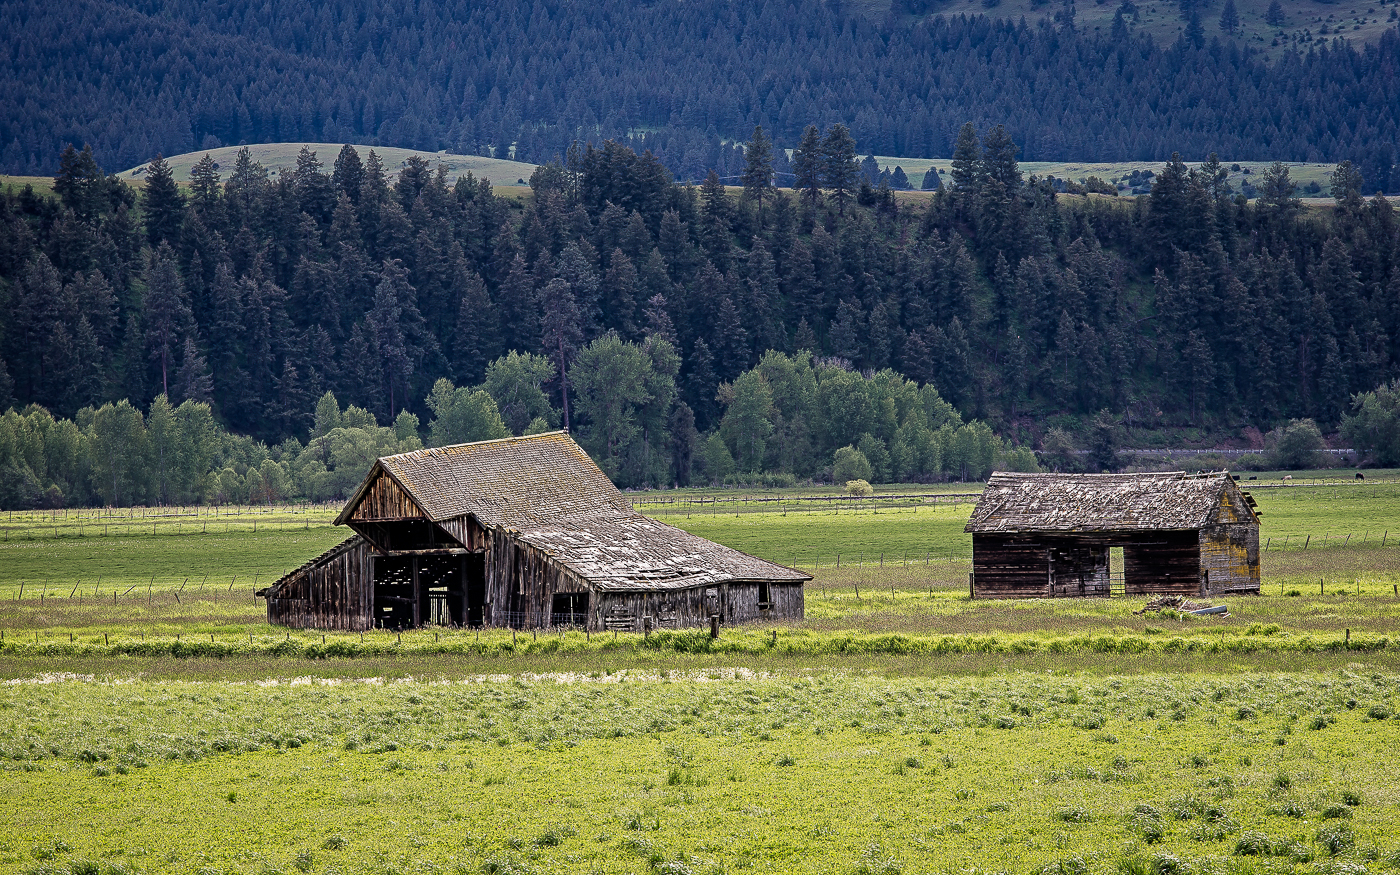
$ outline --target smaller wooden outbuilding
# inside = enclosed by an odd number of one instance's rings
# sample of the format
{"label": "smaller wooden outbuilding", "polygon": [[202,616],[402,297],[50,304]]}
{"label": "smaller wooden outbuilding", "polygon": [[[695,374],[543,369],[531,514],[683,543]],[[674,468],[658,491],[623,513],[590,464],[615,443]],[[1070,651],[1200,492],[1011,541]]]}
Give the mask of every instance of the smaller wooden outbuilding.
{"label": "smaller wooden outbuilding", "polygon": [[1127,594],[1213,595],[1260,592],[1259,512],[1254,501],[1226,472],[1192,475],[1181,472],[1107,475],[1024,474],[999,472],[992,475],[964,530],[973,535],[972,597],[977,598],[1011,598],[1109,596],[1115,588],[1110,569],[1111,550],[1122,549],[1122,591]]}
{"label": "smaller wooden outbuilding", "polygon": [[336,520],[357,534],[265,588],[269,622],[296,627],[332,629],[410,628],[427,625],[527,627],[574,626],[593,630],[643,631],[708,625],[713,615],[728,623],[804,617],[803,585],[811,576],[709,541],[640,514],[567,433],[554,433],[422,450],[378,459]]}

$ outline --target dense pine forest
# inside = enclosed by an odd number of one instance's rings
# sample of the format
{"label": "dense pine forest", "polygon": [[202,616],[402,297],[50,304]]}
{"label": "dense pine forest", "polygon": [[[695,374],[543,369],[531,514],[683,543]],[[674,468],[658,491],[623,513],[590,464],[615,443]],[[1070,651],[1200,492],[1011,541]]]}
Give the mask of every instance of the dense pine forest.
{"label": "dense pine forest", "polygon": [[[981,477],[994,466],[1035,467],[1029,446],[1050,452],[1069,435],[1190,426],[1232,434],[1310,419],[1335,429],[1357,395],[1395,378],[1400,357],[1400,238],[1390,203],[1361,197],[1361,176],[1347,163],[1333,176],[1334,209],[1304,210],[1281,163],[1263,175],[1255,202],[1231,191],[1217,162],[1192,171],[1173,159],[1141,199],[1066,196],[1018,168],[1015,143],[1002,127],[964,125],[945,187],[920,200],[863,181],[848,129],[808,127],[792,160],[798,188],[774,189],[772,147],[760,128],[746,145],[745,187],[675,185],[655,157],[608,141],[537,169],[528,199],[502,199],[486,181],[464,177],[451,186],[425,162],[413,162],[391,181],[372,152],[346,147],[328,164],[304,150],[296,170],[272,178],[245,154],[225,174],[206,159],[184,189],[157,160],[141,193],[102,171],[89,151],[65,150],[51,199],[13,189],[0,198],[0,307],[9,314],[0,343],[0,430],[0,472],[6,505],[338,495],[377,453],[568,426],[622,486],[820,477],[915,480]],[[1378,446],[1395,393],[1379,396]],[[1113,465],[1111,450],[1086,461],[1094,468]]]}
{"label": "dense pine forest", "polygon": [[699,181],[712,168],[725,178],[739,174],[743,158],[733,146],[761,124],[777,144],[792,149],[807,124],[847,123],[867,154],[946,158],[964,121],[1004,123],[1028,160],[1166,160],[1175,151],[1195,162],[1213,151],[1230,160],[1354,161],[1369,191],[1390,190],[1393,146],[1400,137],[1400,36],[1392,29],[1373,46],[1353,46],[1336,37],[1285,46],[1275,63],[1200,15],[1194,0],[1180,0],[1183,36],[1168,46],[1139,31],[1134,0],[1123,0],[1111,28],[1077,28],[1073,2],[1045,4],[1040,21],[938,15],[937,2],[896,0],[883,15],[836,0],[702,0],[687,2],[525,0],[501,5],[444,0],[408,4],[349,0],[309,4],[230,4],[198,0],[85,0],[63,4],[15,0],[0,11],[0,172],[50,174],[65,143],[90,143],[103,166],[120,170],[165,155],[240,143],[350,141],[547,162],[576,141],[626,140],[639,152],[650,150],[677,179]]}

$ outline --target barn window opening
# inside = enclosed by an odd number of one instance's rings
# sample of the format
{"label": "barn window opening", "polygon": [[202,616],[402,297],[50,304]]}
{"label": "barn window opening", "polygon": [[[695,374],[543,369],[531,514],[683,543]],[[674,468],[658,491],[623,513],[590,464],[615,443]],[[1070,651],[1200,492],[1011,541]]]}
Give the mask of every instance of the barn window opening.
{"label": "barn window opening", "polygon": [[1125,556],[1123,547],[1109,547],[1109,570],[1110,592],[1113,596],[1125,594]]}
{"label": "barn window opening", "polygon": [[770,589],[770,584],[766,581],[759,581],[759,587],[758,606],[760,610],[768,610],[772,608]]}

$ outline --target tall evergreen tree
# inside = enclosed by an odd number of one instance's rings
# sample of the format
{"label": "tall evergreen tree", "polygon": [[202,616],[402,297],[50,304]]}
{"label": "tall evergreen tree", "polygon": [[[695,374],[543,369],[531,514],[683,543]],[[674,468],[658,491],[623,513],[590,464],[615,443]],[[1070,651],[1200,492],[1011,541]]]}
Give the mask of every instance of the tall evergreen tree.
{"label": "tall evergreen tree", "polygon": [[967,122],[961,128],[955,145],[951,162],[950,175],[953,188],[960,191],[974,191],[980,189],[983,179],[982,173],[984,166],[976,129],[971,122]]}
{"label": "tall evergreen tree", "polygon": [[761,126],[756,126],[752,136],[745,149],[745,167],[742,179],[745,195],[756,203],[760,230],[764,222],[764,199],[771,189],[774,176],[772,146]]}
{"label": "tall evergreen tree", "polygon": [[1237,9],[1234,0],[1226,0],[1221,13],[1219,21],[1219,28],[1228,35],[1233,36],[1240,26],[1240,21]]}
{"label": "tall evergreen tree", "polygon": [[804,130],[801,140],[795,150],[792,162],[794,178],[794,188],[801,193],[801,197],[811,211],[815,211],[820,197],[823,161],[821,137],[816,125],[808,125]]}
{"label": "tall evergreen tree", "polygon": [[164,242],[175,244],[179,243],[181,229],[184,221],[185,201],[174,179],[173,172],[159,153],[148,165],[143,201],[143,208],[148,239],[153,248]]}
{"label": "tall evergreen tree", "polygon": [[566,431],[572,428],[569,399],[568,368],[584,338],[583,317],[572,285],[561,277],[549,281],[540,292],[540,347],[553,362],[559,378],[561,403]]}
{"label": "tall evergreen tree", "polygon": [[856,159],[856,144],[845,125],[838,123],[831,127],[822,141],[821,150],[821,176],[824,186],[831,190],[838,206],[838,212],[844,217],[845,206],[853,195],[859,170]]}
{"label": "tall evergreen tree", "polygon": [[144,309],[146,344],[151,359],[158,363],[161,379],[161,394],[170,396],[169,376],[174,367],[176,354],[183,349],[185,339],[193,328],[191,310],[187,292],[176,265],[175,254],[168,244],[162,243],[152,256],[146,277],[147,291]]}

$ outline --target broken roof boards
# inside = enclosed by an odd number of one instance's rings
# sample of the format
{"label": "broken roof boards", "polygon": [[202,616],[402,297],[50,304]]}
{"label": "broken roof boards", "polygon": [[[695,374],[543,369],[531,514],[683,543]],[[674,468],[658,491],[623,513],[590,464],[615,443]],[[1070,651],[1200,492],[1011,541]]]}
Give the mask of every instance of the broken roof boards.
{"label": "broken roof boards", "polygon": [[1082,475],[996,473],[991,477],[964,530],[973,535],[972,596],[978,598],[1006,598],[1110,595],[1118,582],[1110,572],[1110,549],[1123,549],[1122,591],[1128,594],[1156,593],[1194,595],[1259,591],[1259,518],[1254,501],[1226,472],[1197,475],[1173,473]]}
{"label": "broken roof boards", "polygon": [[[351,621],[350,628],[399,627],[432,623],[512,626],[580,625],[593,629],[645,629],[703,625],[714,612],[727,621],[802,618],[802,585],[810,576],[703,539],[639,514],[567,433],[552,433],[422,450],[378,459],[335,521],[353,528],[364,541],[369,571],[359,587],[373,592],[348,604],[370,607]],[[313,587],[319,573],[314,561],[268,589],[270,619],[275,598],[292,599],[295,579]],[[315,617],[318,612],[299,604],[286,616]]]}

